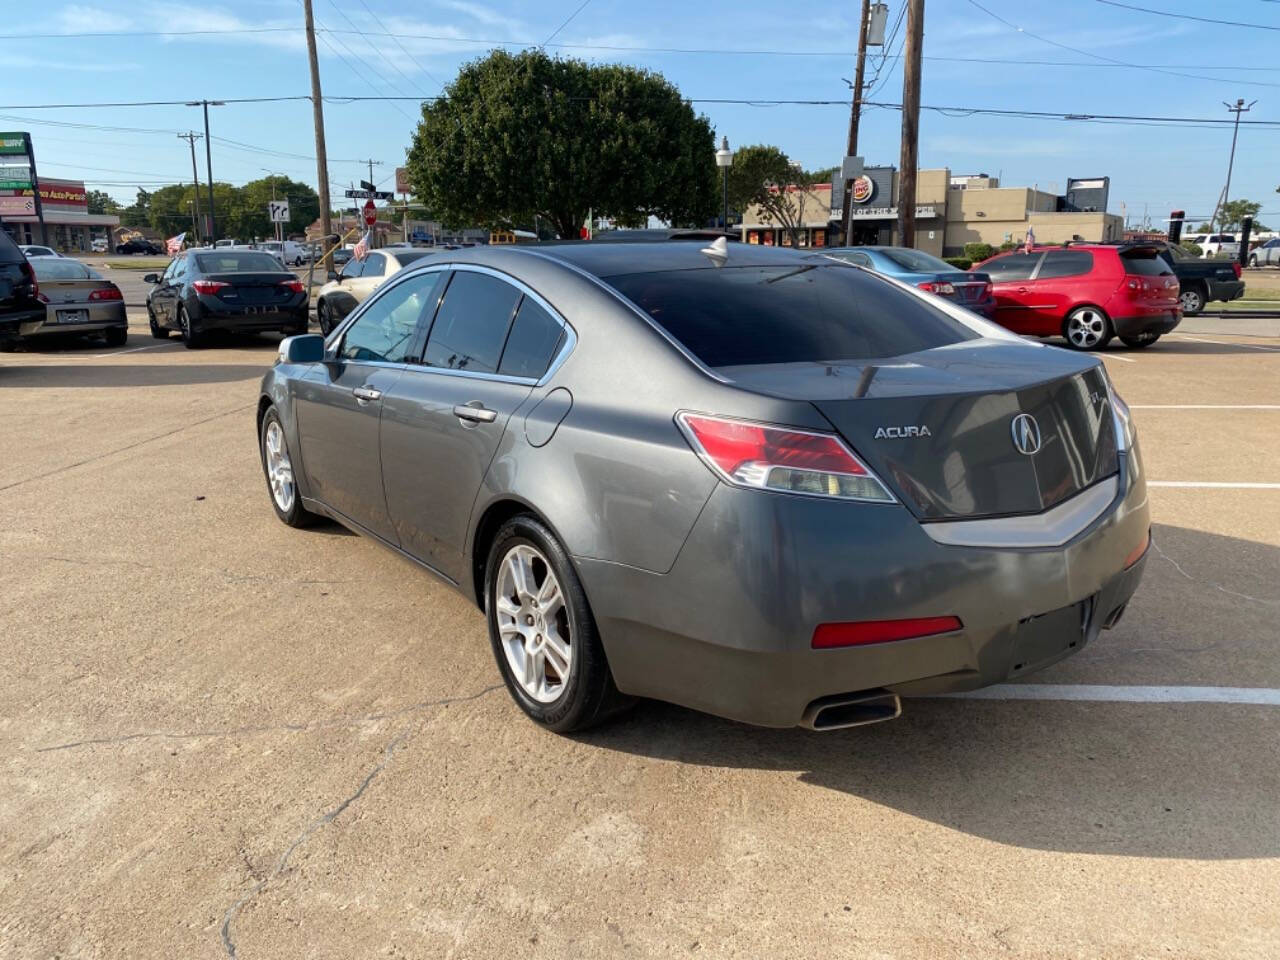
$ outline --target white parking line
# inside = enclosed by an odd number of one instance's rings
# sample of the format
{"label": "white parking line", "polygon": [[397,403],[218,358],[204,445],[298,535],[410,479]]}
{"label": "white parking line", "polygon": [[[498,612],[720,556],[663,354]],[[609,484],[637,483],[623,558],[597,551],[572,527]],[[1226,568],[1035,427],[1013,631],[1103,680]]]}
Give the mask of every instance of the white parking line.
{"label": "white parking line", "polygon": [[938,695],[948,698],[999,700],[1043,700],[1139,703],[1220,703],[1280,706],[1280,689],[1270,688],[1196,686],[1145,686],[1050,684],[999,684],[987,688],[961,693]]}
{"label": "white parking line", "polygon": [[1280,489],[1280,483],[1260,482],[1211,482],[1181,481],[1154,481],[1148,480],[1147,487],[1191,488],[1226,489]]}
{"label": "white parking line", "polygon": [[1199,338],[1180,333],[1179,337],[1183,340],[1207,344],[1235,346],[1258,350],[1265,352],[1280,352],[1280,347],[1242,343],[1235,341],[1225,341]]}
{"label": "white parking line", "polygon": [[1167,410],[1280,410],[1280,404],[1144,404],[1129,404],[1130,409]]}
{"label": "white parking line", "polygon": [[1108,354],[1103,356],[1103,360],[1115,360],[1123,362],[1134,363],[1137,361],[1132,358],[1116,355]]}
{"label": "white parking line", "polygon": [[129,353],[161,348],[168,346],[172,347],[177,344],[171,343],[160,343],[146,346],[114,351],[95,355],[87,355],[88,358],[102,358],[116,356]]}

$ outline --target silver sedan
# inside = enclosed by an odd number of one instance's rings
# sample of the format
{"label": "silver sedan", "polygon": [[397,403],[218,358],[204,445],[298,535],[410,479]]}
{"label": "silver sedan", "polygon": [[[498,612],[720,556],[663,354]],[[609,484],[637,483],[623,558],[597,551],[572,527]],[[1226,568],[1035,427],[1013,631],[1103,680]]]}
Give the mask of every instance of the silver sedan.
{"label": "silver sedan", "polygon": [[122,293],[116,285],[77,260],[61,257],[33,257],[29,261],[34,271],[39,288],[39,297],[47,306],[45,318],[21,324],[19,332],[24,339],[55,335],[102,335],[109,347],[125,344],[127,336],[127,317]]}

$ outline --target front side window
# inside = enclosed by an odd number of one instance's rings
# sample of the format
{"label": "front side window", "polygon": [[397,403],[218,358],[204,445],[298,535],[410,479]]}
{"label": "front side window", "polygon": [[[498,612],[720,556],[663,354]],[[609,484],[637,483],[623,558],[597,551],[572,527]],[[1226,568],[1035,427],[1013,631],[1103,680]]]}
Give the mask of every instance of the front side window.
{"label": "front side window", "polygon": [[341,276],[345,279],[355,278],[361,276],[364,265],[364,261],[352,258],[346,261],[341,270]]}
{"label": "front side window", "polygon": [[344,360],[400,363],[409,361],[420,319],[428,308],[434,306],[437,298],[436,290],[445,275],[443,271],[417,276],[389,287],[382,287],[379,295],[373,299],[345,333],[338,354]]}
{"label": "front side window", "polygon": [[384,275],[386,260],[385,255],[374,253],[368,255],[365,261],[361,276],[366,277],[379,277]]}
{"label": "front side window", "polygon": [[497,372],[504,375],[519,377],[538,378],[546,371],[563,334],[563,328],[557,320],[527,295],[521,302],[510,330]]}
{"label": "front side window", "polygon": [[178,258],[174,262],[174,270],[172,279],[177,280],[186,276],[188,264],[187,257],[183,256]]}
{"label": "front side window", "polygon": [[520,290],[510,284],[489,275],[467,271],[458,271],[448,286],[427,342],[423,361],[429,366],[488,373],[496,372],[513,313],[521,296]]}
{"label": "front side window", "polygon": [[845,267],[816,256],[809,262],[786,265],[708,268],[623,275],[601,278],[645,313],[709,367],[810,362],[839,362],[892,357],[977,338],[979,334],[923,299],[899,290],[894,284],[874,274]]}
{"label": "front side window", "polygon": [[172,279],[176,272],[179,260],[175,258],[168,264],[161,278],[162,283],[166,282]]}
{"label": "front side window", "polygon": [[1037,275],[1037,280],[1075,276],[1087,274],[1093,269],[1093,255],[1086,251],[1060,250],[1062,251],[1048,251]]}
{"label": "front side window", "polygon": [[1038,253],[1014,253],[994,259],[980,266],[980,271],[987,274],[993,283],[1023,280],[1029,279],[1042,254]]}

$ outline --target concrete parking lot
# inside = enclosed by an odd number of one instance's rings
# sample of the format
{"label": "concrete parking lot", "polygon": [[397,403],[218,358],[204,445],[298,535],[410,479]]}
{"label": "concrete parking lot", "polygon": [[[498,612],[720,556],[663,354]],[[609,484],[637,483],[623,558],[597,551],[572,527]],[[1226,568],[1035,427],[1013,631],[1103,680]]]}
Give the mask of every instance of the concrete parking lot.
{"label": "concrete parking lot", "polygon": [[461,597],[385,550],[336,526],[291,531],[272,516],[252,429],[258,379],[275,354],[273,337],[193,351],[149,339],[141,310],[132,310],[129,343],[116,351],[90,345],[0,355],[0,692],[0,957],[42,958],[665,957],[1277,957],[1280,944],[1280,322],[1198,320],[1146,351],[1108,350],[1106,364],[1135,414],[1150,481],[1156,542],[1142,587],[1120,624],[1074,658],[989,697],[906,701],[900,721],[826,734],[749,728],[662,704],[643,704],[622,722],[570,739],[538,731],[500,690],[481,615]]}

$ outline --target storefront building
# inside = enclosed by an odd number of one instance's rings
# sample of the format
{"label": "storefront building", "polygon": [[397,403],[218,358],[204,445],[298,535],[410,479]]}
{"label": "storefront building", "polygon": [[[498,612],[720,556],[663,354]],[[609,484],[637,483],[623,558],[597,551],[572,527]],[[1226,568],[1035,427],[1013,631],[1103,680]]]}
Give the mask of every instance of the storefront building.
{"label": "storefront building", "polygon": [[89,213],[85,185],[82,181],[54,179],[41,176],[38,183],[47,239],[42,236],[40,223],[36,213],[34,195],[32,189],[0,190],[0,218],[4,228],[17,243],[48,245],[61,252],[71,255],[90,252],[93,238],[108,238],[120,219],[114,215]]}

